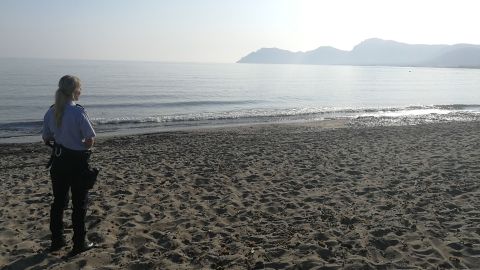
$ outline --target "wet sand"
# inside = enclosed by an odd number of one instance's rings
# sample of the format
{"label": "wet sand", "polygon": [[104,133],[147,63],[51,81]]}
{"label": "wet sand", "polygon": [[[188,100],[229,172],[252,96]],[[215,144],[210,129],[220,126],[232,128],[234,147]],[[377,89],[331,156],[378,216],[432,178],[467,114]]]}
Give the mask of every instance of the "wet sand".
{"label": "wet sand", "polygon": [[[0,145],[0,265],[5,269],[323,269],[432,269],[438,268],[478,269],[480,263],[480,122],[420,125],[416,126],[363,128],[341,127],[342,123],[325,122],[321,123],[268,125],[170,132],[98,139],[92,163],[101,169],[98,185],[91,192],[91,202],[87,217],[88,236],[101,247],[67,260],[62,258],[72,246],[52,254],[46,253],[50,243],[50,233],[48,228],[49,208],[52,198],[48,171],[44,169],[50,150],[40,144]],[[70,209],[65,214],[67,240],[71,238]]]}

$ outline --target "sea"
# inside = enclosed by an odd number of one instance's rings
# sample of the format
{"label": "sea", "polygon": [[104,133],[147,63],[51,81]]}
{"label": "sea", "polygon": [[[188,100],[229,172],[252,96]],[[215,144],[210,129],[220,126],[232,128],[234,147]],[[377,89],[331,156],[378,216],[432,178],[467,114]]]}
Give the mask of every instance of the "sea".
{"label": "sea", "polygon": [[0,58],[0,143],[40,141],[43,117],[48,108],[54,103],[54,95],[59,78],[66,74],[77,75],[82,81],[82,94],[78,103],[85,108],[99,136],[105,135],[134,134],[190,128],[266,123],[280,123],[344,119],[353,126],[411,125],[426,123],[458,121],[480,121],[480,69],[408,67],[245,64],[227,63],[177,63],[118,61],[23,59]]}

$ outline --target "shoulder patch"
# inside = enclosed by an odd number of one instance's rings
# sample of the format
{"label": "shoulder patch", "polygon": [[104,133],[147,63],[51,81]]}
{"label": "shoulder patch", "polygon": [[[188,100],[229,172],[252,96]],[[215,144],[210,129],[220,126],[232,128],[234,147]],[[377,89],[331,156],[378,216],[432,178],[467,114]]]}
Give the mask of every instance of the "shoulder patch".
{"label": "shoulder patch", "polygon": [[84,109],[84,107],[79,104],[76,104],[76,108],[77,107]]}

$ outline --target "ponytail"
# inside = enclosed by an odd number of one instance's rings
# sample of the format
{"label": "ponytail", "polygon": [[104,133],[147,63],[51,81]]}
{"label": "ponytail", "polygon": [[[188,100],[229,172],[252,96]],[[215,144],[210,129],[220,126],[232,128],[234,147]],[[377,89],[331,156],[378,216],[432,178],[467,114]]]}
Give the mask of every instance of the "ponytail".
{"label": "ponytail", "polygon": [[75,90],[80,88],[80,81],[78,77],[69,75],[64,75],[60,80],[58,84],[58,89],[56,90],[55,97],[54,114],[55,112],[55,122],[57,127],[60,127],[61,125],[64,112],[66,103],[70,100],[73,100],[73,94]]}

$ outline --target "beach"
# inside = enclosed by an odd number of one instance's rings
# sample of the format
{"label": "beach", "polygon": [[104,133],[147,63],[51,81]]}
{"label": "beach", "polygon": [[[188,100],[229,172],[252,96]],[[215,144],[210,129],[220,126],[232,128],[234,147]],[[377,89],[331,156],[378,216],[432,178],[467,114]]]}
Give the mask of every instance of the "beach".
{"label": "beach", "polygon": [[[52,195],[48,171],[45,167],[51,150],[40,143],[12,144],[0,145],[0,265],[4,269],[438,269],[479,269],[480,262],[480,122],[443,123],[389,127],[354,127],[340,120],[289,124],[272,124],[200,129],[149,134],[98,138],[91,161],[92,165],[101,169],[97,185],[91,191],[86,223],[89,238],[100,246],[68,260],[62,258],[70,249],[72,244],[56,253],[46,252],[50,244],[49,213]],[[72,233],[70,209],[65,211],[66,237],[70,241]]]}

